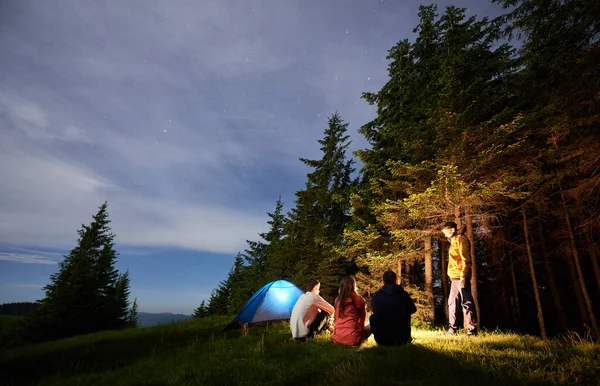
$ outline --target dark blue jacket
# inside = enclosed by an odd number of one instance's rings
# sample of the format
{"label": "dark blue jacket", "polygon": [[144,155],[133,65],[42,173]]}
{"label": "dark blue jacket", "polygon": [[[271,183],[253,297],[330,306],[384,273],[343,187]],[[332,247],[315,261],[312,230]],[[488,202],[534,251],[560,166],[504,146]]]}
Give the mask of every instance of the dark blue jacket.
{"label": "dark blue jacket", "polygon": [[404,290],[402,286],[395,284],[386,284],[372,296],[371,303],[371,308],[370,325],[376,342],[380,345],[400,345],[408,343],[412,340],[411,335],[411,315],[417,311],[415,305],[409,294]]}

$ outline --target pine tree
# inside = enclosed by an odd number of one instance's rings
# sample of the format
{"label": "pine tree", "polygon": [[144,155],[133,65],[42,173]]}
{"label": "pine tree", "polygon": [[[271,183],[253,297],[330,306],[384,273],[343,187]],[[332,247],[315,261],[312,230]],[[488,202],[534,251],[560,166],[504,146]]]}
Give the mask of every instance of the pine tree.
{"label": "pine tree", "polygon": [[[501,123],[509,123],[512,117],[506,110],[511,93],[510,88],[517,62],[511,58],[512,50],[506,43],[493,48],[498,36],[499,28],[486,19],[466,18],[464,9],[449,6],[439,18],[436,5],[419,7],[419,23],[415,30],[417,37],[413,44],[407,39],[401,41],[389,51],[389,80],[379,92],[362,94],[369,103],[377,105],[378,116],[359,130],[371,144],[371,149],[357,152],[363,162],[368,183],[363,184],[362,195],[369,198],[353,200],[359,210],[352,224],[362,224],[346,230],[348,241],[347,256],[356,258],[358,263],[374,271],[398,266],[398,262],[413,262],[425,259],[425,277],[430,317],[433,305],[432,258],[430,248],[432,233],[439,231],[439,225],[458,210],[473,212],[477,205],[483,207],[495,195],[505,194],[508,189],[504,180],[481,165],[496,164],[501,156],[497,148],[504,149],[497,140],[508,131]],[[452,186],[447,186],[450,170],[459,177]],[[487,140],[492,148],[486,152],[479,146]],[[472,286],[476,290],[475,265]],[[519,147],[511,146],[513,152]]]}
{"label": "pine tree", "polygon": [[51,283],[44,287],[46,295],[26,323],[27,339],[35,341],[55,339],[104,330],[119,329],[128,326],[129,304],[129,276],[127,272],[120,275],[115,268],[117,256],[113,241],[115,236],[110,230],[107,206],[106,202],[101,205],[89,226],[84,224],[78,232],[79,236],[77,244],[59,265],[59,270],[50,277]]}
{"label": "pine tree", "polygon": [[[261,246],[260,255],[254,255],[258,259],[254,260],[239,253],[235,258],[234,263],[226,281],[228,287],[227,292],[228,292],[227,307],[229,313],[236,313],[240,310],[251,295],[261,285],[260,283],[264,274],[264,247]],[[246,265],[244,261],[250,261],[251,265]]]}
{"label": "pine tree", "polygon": [[350,144],[347,128],[348,124],[344,122],[339,114],[335,113],[329,119],[327,128],[322,139],[317,142],[321,145],[322,158],[318,160],[301,159],[302,162],[314,170],[307,175],[306,189],[297,192],[296,207],[292,209],[288,215],[289,220],[286,225],[286,233],[289,238],[285,252],[295,262],[293,280],[301,285],[311,278],[318,278],[322,283],[322,293],[329,298],[335,297],[339,279],[351,270],[352,266],[339,260],[339,254],[336,249],[342,243],[344,228],[350,219],[349,210],[350,191],[356,183],[351,179],[353,160],[346,158],[346,151]]}
{"label": "pine tree", "polygon": [[193,315],[191,315],[195,318],[202,318],[208,316],[208,309],[204,300],[203,300],[198,308],[195,309]]}
{"label": "pine tree", "polygon": [[213,289],[210,296],[207,308],[209,315],[228,315],[229,311],[228,307],[229,301],[230,286],[226,279],[220,282],[217,288]]}
{"label": "pine tree", "polygon": [[132,304],[131,308],[129,310],[127,321],[127,326],[130,328],[134,328],[139,327],[137,297]]}

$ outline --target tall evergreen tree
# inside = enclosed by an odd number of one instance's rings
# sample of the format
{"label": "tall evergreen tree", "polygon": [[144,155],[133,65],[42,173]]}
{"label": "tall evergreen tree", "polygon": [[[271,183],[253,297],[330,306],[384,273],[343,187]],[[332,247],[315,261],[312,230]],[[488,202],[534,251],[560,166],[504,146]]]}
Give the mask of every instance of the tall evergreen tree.
{"label": "tall evergreen tree", "polygon": [[350,219],[349,208],[350,191],[355,184],[351,176],[354,170],[352,159],[347,159],[346,151],[350,144],[347,125],[337,112],[328,118],[328,126],[324,133],[324,137],[317,142],[321,145],[322,158],[318,160],[300,159],[308,166],[314,170],[307,175],[306,188],[297,192],[296,206],[288,215],[289,220],[286,226],[286,233],[289,238],[285,251],[295,262],[293,279],[302,286],[309,278],[319,278],[322,282],[322,293],[331,298],[335,297],[339,280],[351,267],[339,261],[336,249],[342,242],[344,229]]}
{"label": "tall evergreen tree", "polygon": [[[420,22],[414,31],[418,35],[414,43],[402,40],[390,50],[389,80],[379,92],[362,94],[369,103],[378,105],[378,116],[359,130],[371,144],[371,148],[357,152],[364,164],[369,183],[364,185],[363,191],[368,200],[353,199],[360,211],[362,227],[348,228],[349,247],[347,253],[371,269],[380,270],[382,266],[399,267],[398,261],[414,262],[425,258],[427,288],[430,308],[432,304],[433,288],[431,279],[433,262],[429,249],[432,234],[447,217],[453,216],[456,211],[471,209],[475,196],[480,199],[477,203],[483,206],[482,197],[490,196],[490,187],[496,176],[488,176],[489,184],[470,185],[477,179],[485,179],[475,172],[479,165],[473,160],[481,150],[470,143],[495,131],[499,124],[509,122],[512,116],[506,111],[510,97],[509,89],[517,63],[511,58],[512,51],[506,43],[494,48],[500,29],[486,19],[466,18],[464,9],[449,6],[439,18],[436,5],[419,7]],[[435,186],[436,175],[445,178],[448,170],[457,170],[465,188],[445,195]],[[421,201],[424,193],[431,197],[425,211],[415,211],[415,201]],[[476,291],[475,268],[472,285]],[[482,193],[475,195],[472,188]],[[373,214],[369,217],[364,214],[369,211]]]}
{"label": "tall evergreen tree", "polygon": [[128,324],[129,308],[129,273],[119,274],[115,267],[117,256],[113,241],[115,236],[109,228],[108,204],[104,202],[89,225],[85,225],[78,231],[79,237],[77,244],[59,265],[59,270],[50,277],[51,283],[44,287],[46,295],[37,308],[26,322],[27,335],[30,340],[48,340],[105,330],[125,328]]}

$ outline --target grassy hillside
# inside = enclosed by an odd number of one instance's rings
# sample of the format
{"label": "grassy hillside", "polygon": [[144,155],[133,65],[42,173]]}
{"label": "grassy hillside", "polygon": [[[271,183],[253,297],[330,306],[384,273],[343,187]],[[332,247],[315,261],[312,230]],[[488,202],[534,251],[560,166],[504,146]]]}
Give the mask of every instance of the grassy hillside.
{"label": "grassy hillside", "polygon": [[11,331],[17,323],[21,318],[20,316],[6,315],[4,315],[0,314],[0,341],[11,332]]}
{"label": "grassy hillside", "polygon": [[358,349],[331,344],[327,335],[301,345],[291,341],[286,324],[251,329],[246,336],[239,331],[223,333],[219,329],[229,318],[209,318],[200,321],[194,320],[148,328],[117,332],[107,332],[15,349],[0,354],[0,385],[38,384],[43,385],[190,385],[286,384],[357,385],[381,384],[434,385],[454,385],[575,384],[597,384],[600,373],[600,345],[577,340],[545,342],[533,337],[509,334],[491,333],[474,338],[464,336],[444,337],[441,331],[414,331],[415,344],[398,348],[377,347],[371,339]]}

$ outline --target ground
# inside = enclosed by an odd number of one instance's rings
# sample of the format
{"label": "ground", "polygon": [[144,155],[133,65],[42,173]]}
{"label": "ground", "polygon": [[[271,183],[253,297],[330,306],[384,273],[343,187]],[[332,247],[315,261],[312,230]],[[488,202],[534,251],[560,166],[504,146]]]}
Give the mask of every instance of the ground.
{"label": "ground", "polygon": [[0,355],[0,384],[5,385],[200,385],[363,385],[375,384],[442,385],[597,384],[600,377],[600,346],[573,335],[567,339],[542,340],[534,337],[496,332],[485,333],[473,338],[463,335],[445,337],[442,331],[413,330],[414,344],[395,348],[378,347],[371,338],[361,348],[345,347],[332,344],[329,335],[320,336],[315,340],[302,344],[291,341],[287,324],[250,328],[247,334],[241,330],[222,332],[221,328],[228,320],[224,318],[207,318],[147,328],[95,334],[4,351]]}

